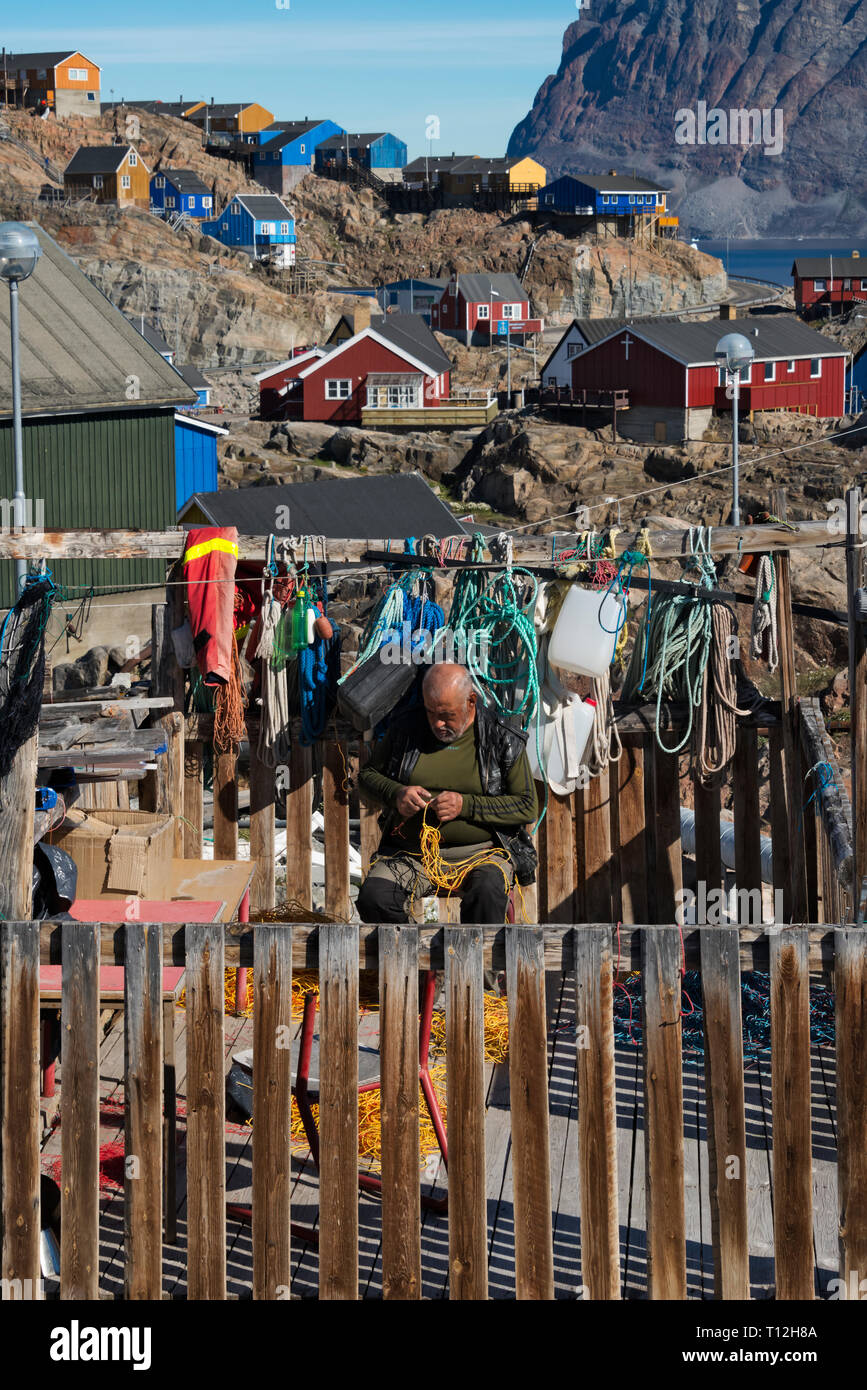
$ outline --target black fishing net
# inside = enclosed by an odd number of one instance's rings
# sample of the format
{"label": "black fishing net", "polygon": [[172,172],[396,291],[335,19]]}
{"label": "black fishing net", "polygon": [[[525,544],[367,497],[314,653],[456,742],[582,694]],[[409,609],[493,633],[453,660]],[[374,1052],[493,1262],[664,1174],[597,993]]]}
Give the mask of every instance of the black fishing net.
{"label": "black fishing net", "polygon": [[49,577],[29,582],[15,606],[8,614],[0,630],[0,780],[8,775],[17,751],[36,732],[42,700],[45,665],[45,629],[51,609],[55,587]]}

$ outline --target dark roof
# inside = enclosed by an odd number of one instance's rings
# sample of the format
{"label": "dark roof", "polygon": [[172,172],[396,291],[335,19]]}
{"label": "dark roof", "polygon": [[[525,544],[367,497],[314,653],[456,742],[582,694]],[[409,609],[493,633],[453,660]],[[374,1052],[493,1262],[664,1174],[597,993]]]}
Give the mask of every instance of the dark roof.
{"label": "dark roof", "polygon": [[455,162],[451,171],[457,174],[475,172],[481,174],[487,172],[507,172],[524,157],[486,157],[470,156]]}
{"label": "dark roof", "polygon": [[403,173],[424,172],[426,168],[436,171],[451,170],[455,165],[464,163],[475,158],[474,156],[460,156],[453,154],[449,156],[420,157],[408,163],[404,168]]}
{"label": "dark roof", "polygon": [[101,102],[101,111],[112,110],[118,107],[142,110],[150,114],[166,115],[181,118],[199,104],[197,101],[179,102],[164,102],[156,99],[148,100],[118,100],[107,103]]}
{"label": "dark roof", "polygon": [[293,220],[293,215],[282,199],[275,195],[249,195],[241,193],[235,195],[236,199],[243,205],[255,220]]}
{"label": "dark roof", "polygon": [[430,533],[439,539],[451,535],[469,534],[417,472],[362,477],[328,478],[308,483],[256,486],[194,495],[183,510],[198,506],[214,526],[236,526],[241,534],[263,535],[273,531],[277,506],[286,505],[290,511],[293,534],[357,539],[382,538],[398,540]]}
{"label": "dark roof", "polygon": [[373,133],[349,133],[333,136],[320,143],[318,149],[343,148],[350,146],[367,146],[374,142],[383,138],[388,133],[380,131]]}
{"label": "dark roof", "polygon": [[[39,238],[43,253],[33,274],[20,288],[20,320],[22,403],[24,414],[69,414],[97,410],[138,408],[159,405],[175,407],[194,403],[193,392],[41,227],[30,223]],[[0,415],[11,416],[12,406],[8,295],[0,295]],[[130,376],[138,379],[139,396],[132,402],[127,395]]]}
{"label": "dark roof", "polygon": [[796,357],[846,355],[846,350],[833,340],[794,319],[768,317],[761,320],[760,326],[756,327],[756,320],[692,322],[686,323],[675,320],[659,320],[641,323],[621,324],[612,334],[625,328],[686,365],[713,364],[716,345],[727,333],[740,332],[752,343],[757,361]]}
{"label": "dark roof", "polygon": [[[562,178],[571,178],[578,182],[603,193],[610,192],[622,193],[637,192],[653,192],[666,191],[665,186],[640,177],[617,175],[601,175],[567,174]],[[552,184],[561,181],[552,179]]]}
{"label": "dark roof", "polygon": [[211,195],[211,189],[196,172],[188,169],[168,169],[164,168],[156,171],[158,175],[164,176],[181,194],[196,195]]}
{"label": "dark roof", "polygon": [[375,294],[379,290],[400,290],[412,288],[416,290],[429,287],[441,290],[445,289],[449,282],[449,278],[437,278],[426,275],[418,275],[413,277],[407,277],[391,282],[386,282],[369,292]]}
{"label": "dark roof", "polygon": [[303,120],[292,119],[276,120],[263,127],[263,131],[287,132],[293,130],[298,134],[304,133],[308,130],[319,126],[325,123],[325,119],[317,119],[311,120],[307,118]]}
{"label": "dark roof", "polygon": [[[116,172],[132,147],[127,144],[114,144],[116,145],[80,146],[64,170],[65,174],[81,174],[112,173]],[[147,168],[143,159],[142,164]]]}
{"label": "dark roof", "polygon": [[797,258],[794,262],[791,273],[801,278],[830,277],[832,259],[833,263],[834,278],[859,276],[867,279],[867,257],[851,256],[835,256],[812,258]]}
{"label": "dark roof", "polygon": [[523,302],[529,299],[528,292],[513,273],[494,273],[458,274],[458,292],[462,294],[469,303],[488,302],[494,297],[508,302]]}
{"label": "dark roof", "polygon": [[[6,61],[8,69],[44,69],[53,68],[81,50],[63,50],[49,52],[12,54],[7,52]],[[92,66],[98,66],[95,62]]]}
{"label": "dark roof", "polygon": [[174,352],[155,325],[141,316],[127,314],[125,316],[132,325],[141,335],[149,345],[162,355]]}
{"label": "dark roof", "polygon": [[437,374],[452,370],[452,363],[423,319],[418,315],[402,315],[390,314],[378,319],[371,326],[378,335],[422,362]]}
{"label": "dark roof", "polygon": [[540,375],[544,375],[550,363],[574,328],[576,328],[588,346],[592,345],[622,328],[628,328],[635,324],[653,321],[653,316],[637,316],[629,320],[610,318],[584,319],[574,318],[559,339],[540,370]]}
{"label": "dark roof", "polygon": [[226,116],[236,116],[253,105],[262,104],[246,101],[234,103],[222,103],[211,105],[205,105],[190,114],[196,122],[199,118],[204,119],[206,111],[209,118],[213,117],[222,118]]}
{"label": "dark roof", "polygon": [[190,364],[176,365],[175,369],[189,386],[196,390],[203,389],[210,389],[210,384],[207,380],[196,367]]}
{"label": "dark roof", "polygon": [[307,123],[300,127],[285,128],[283,132],[264,143],[260,143],[258,153],[278,151],[294,141],[314,127],[314,123]]}

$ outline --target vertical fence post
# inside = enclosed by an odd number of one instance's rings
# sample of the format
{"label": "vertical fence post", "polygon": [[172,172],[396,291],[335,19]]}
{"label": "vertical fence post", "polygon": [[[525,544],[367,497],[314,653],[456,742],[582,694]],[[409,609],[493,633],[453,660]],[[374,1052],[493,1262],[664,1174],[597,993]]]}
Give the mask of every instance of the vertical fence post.
{"label": "vertical fence post", "polygon": [[325,856],[325,911],[338,919],[347,919],[351,912],[349,892],[350,885],[349,862],[349,803],[347,779],[346,746],[337,740],[328,740],[325,745],[323,763],[323,782],[322,786]]}
{"label": "vertical fence post", "polygon": [[0,1137],[0,1178],[2,1182],[2,1278],[31,1291],[38,1288],[40,1269],[39,1064],[39,924],[34,922],[1,922],[0,927],[0,1016],[2,1020],[2,1133]]}
{"label": "vertical fence post", "polygon": [[292,976],[292,926],[288,924],[256,925],[254,935],[253,1156],[252,1197],[253,1235],[253,1298],[269,1300],[289,1298],[290,1276],[291,1106]]}
{"label": "vertical fence post", "polygon": [[421,1298],[420,1196],[419,1159],[418,928],[411,926],[380,925],[378,931],[380,1015],[382,1154],[382,1238],[383,1298],[396,1300],[413,1300]]}
{"label": "vertical fence post", "polygon": [[509,1065],[515,1240],[516,1298],[553,1300],[554,1288],[547,1064],[547,1036],[545,1010],[544,934],[542,927],[506,927],[507,992],[509,1020]]}
{"label": "vertical fence post", "polygon": [[681,1036],[681,949],[679,933],[675,927],[651,926],[642,931],[642,963],[644,986],[643,1052],[644,1056],[647,1255],[649,1292],[651,1300],[686,1299],[686,1251],[684,1198],[684,1147]]}
{"label": "vertical fence post", "polygon": [[579,1140],[578,1147],[582,1216],[582,1279],[591,1299],[620,1299],[615,1057],[613,1021],[612,934],[610,928],[576,927],[574,931]]}
{"label": "vertical fence post", "polygon": [[310,904],[312,889],[312,791],[311,750],[294,740],[291,747],[289,769],[290,785],[286,795],[286,819],[287,847],[291,847],[291,853],[287,851],[287,870],[286,893],[288,899],[296,899],[305,905]]}
{"label": "vertical fence post", "polygon": [[834,980],[836,1011],[836,1055],[840,1261],[839,1275],[847,1297],[863,1298],[861,1281],[867,1278],[867,938],[862,928],[835,930],[835,957]]}
{"label": "vertical fence post", "polygon": [[100,926],[71,922],[62,924],[62,996],[61,1017],[63,1072],[61,1102],[61,1298],[73,1300],[98,1298],[99,1068],[99,978]]}
{"label": "vertical fence post", "polygon": [[645,752],[643,736],[623,735],[623,754],[610,775],[618,779],[618,839],[614,849],[620,860],[619,875],[621,890],[618,916],[625,924],[640,924],[648,921],[648,896],[647,891],[648,869],[645,829]]}
{"label": "vertical fence post", "polygon": [[226,1299],[225,1119],[224,1037],[225,1027],[224,978],[224,937],[222,924],[186,924],[187,1095],[187,1178],[188,1296],[190,1300],[217,1300]]}
{"label": "vertical fence post", "polygon": [[125,1072],[124,1077],[125,1119],[124,1190],[125,1250],[125,1290],[127,1299],[159,1299],[161,1295],[162,1263],[162,1022],[161,995],[162,973],[162,927],[157,924],[128,923],[125,928],[124,1019]]}
{"label": "vertical fence post", "polygon": [[[806,913],[806,889],[804,847],[801,823],[802,788],[803,782],[801,769],[798,700],[795,670],[791,588],[791,561],[787,551],[774,554],[777,589],[777,610],[782,706],[783,743],[785,760],[788,833],[790,848],[790,900],[786,906],[786,920],[796,923],[804,922]],[[779,488],[772,491],[772,510],[782,519],[787,518],[786,489]]]}
{"label": "vertical fence post", "polygon": [[250,856],[255,865],[253,880],[251,886],[251,910],[256,911],[273,908],[275,904],[275,801],[276,769],[268,766],[260,759],[254,741],[250,742]]}
{"label": "vertical fence post", "polygon": [[358,1295],[358,976],[359,962],[358,927],[331,923],[320,929],[320,1247],[319,1293],[321,1299],[354,1300]]}
{"label": "vertical fence post", "polygon": [[813,1299],[812,1179],[810,1041],[808,949],[808,931],[799,927],[773,932],[770,940],[771,1038],[775,1264],[776,1268],[776,1298],[780,1300]]}
{"label": "vertical fence post", "polygon": [[201,740],[185,742],[184,753],[184,799],[183,804],[184,826],[183,858],[197,859],[202,857],[203,825],[203,763],[204,745]]}
{"label": "vertical fence post", "polygon": [[447,1104],[449,1151],[449,1240],[450,1298],[454,1300],[485,1300],[488,1292],[486,1225],[483,990],[483,943],[481,931],[474,926],[444,928],[445,949]]}
{"label": "vertical fence post", "polygon": [[683,887],[680,815],[679,755],[664,752],[655,744],[653,751],[654,763],[655,832],[656,838],[656,906],[657,920],[661,923],[674,923],[678,894]]}
{"label": "vertical fence post", "polygon": [[849,669],[853,842],[853,879],[856,916],[860,921],[859,906],[860,886],[867,872],[867,636],[864,625],[855,614],[856,594],[863,584],[863,552],[859,547],[861,535],[861,490],[856,488],[848,490],[846,497],[847,537],[846,547],[849,632]]}
{"label": "vertical fence post", "polygon": [[[738,894],[738,913],[737,920],[740,925],[761,925],[763,919],[762,904],[761,828],[759,800],[758,749],[757,730],[742,725],[737,728],[733,775],[735,830],[735,871]],[[753,894],[758,894],[758,912],[752,912]]]}

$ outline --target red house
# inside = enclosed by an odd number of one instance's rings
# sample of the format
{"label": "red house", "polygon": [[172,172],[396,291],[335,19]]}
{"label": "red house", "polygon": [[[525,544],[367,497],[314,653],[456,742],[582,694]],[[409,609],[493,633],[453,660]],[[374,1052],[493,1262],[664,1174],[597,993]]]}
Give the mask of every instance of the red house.
{"label": "red house", "polygon": [[[675,320],[635,323],[586,348],[572,363],[572,392],[624,390],[628,392],[628,409],[618,412],[618,430],[624,437],[642,441],[672,442],[703,438],[714,416],[731,411],[724,373],[715,362],[716,344],[733,326],[721,322],[683,323]],[[741,418],[755,411],[785,409],[827,419],[845,414],[844,392],[847,353],[838,343],[794,319],[766,319],[756,328],[752,319],[737,326],[754,346],[755,360],[742,374],[739,394]]]}
{"label": "red house", "polygon": [[435,330],[458,339],[466,344],[489,344],[492,333],[505,343],[508,336],[522,343],[527,335],[540,333],[544,326],[543,320],[532,317],[530,303],[525,289],[514,274],[453,274],[439,301],[431,307],[431,327]]}
{"label": "red house", "polygon": [[795,259],[792,269],[796,310],[810,314],[818,314],[843,310],[848,305],[856,301],[867,302],[867,260],[863,260],[857,251],[848,257],[833,256]]}
{"label": "red house", "polygon": [[309,363],[300,371],[299,378],[303,392],[303,420],[308,421],[332,421],[336,423],[360,423],[367,412],[416,411],[440,406],[449,398],[451,362],[423,320],[418,315],[389,315]]}
{"label": "red house", "polygon": [[325,348],[298,348],[288,360],[266,369],[255,377],[260,392],[260,418],[264,420],[271,419],[299,419],[303,413],[303,390],[299,375],[317,359],[325,355]]}

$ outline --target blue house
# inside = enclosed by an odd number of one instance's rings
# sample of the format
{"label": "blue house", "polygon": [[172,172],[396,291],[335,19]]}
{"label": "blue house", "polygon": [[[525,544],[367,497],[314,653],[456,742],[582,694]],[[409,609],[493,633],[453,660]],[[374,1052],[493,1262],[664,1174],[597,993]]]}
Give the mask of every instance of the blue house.
{"label": "blue house", "polygon": [[150,182],[150,195],[151,211],[162,216],[180,213],[194,219],[212,218],[214,203],[212,191],[194,171],[182,169],[163,169],[152,175]]}
{"label": "blue house", "polygon": [[210,407],[211,385],[196,367],[190,364],[182,365],[173,364],[185,381],[197,393],[196,410]]}
{"label": "blue house", "polygon": [[273,259],[275,263],[285,268],[294,265],[296,239],[294,217],[281,199],[274,195],[247,195],[237,194],[218,217],[201,223],[202,233],[213,237],[224,245],[244,250],[257,259]]}
{"label": "blue house", "polygon": [[538,193],[538,210],[583,216],[612,217],[641,215],[648,216],[664,215],[666,210],[666,193],[659,185],[640,178],[622,176],[612,172],[607,175],[565,175],[544,186]]}
{"label": "blue house", "polygon": [[861,414],[867,407],[867,341],[860,348],[854,351],[846,375],[846,389],[849,394],[848,414]]}
{"label": "blue house", "polygon": [[407,162],[407,145],[392,134],[387,132],[344,134],[335,135],[321,142],[315,152],[315,168],[320,170],[328,165],[345,163],[348,155],[349,160],[363,167],[386,181],[402,180],[402,171]]}
{"label": "blue house", "polygon": [[216,491],[218,486],[218,468],[217,445],[219,437],[228,434],[228,429],[179,413],[174,414],[175,472],[176,506],[179,512],[195,492]]}
{"label": "blue house", "polygon": [[252,174],[258,182],[278,194],[285,195],[313,168],[314,153],[319,144],[333,136],[343,134],[342,128],[331,120],[276,123],[260,133],[260,147],[252,156]]}

